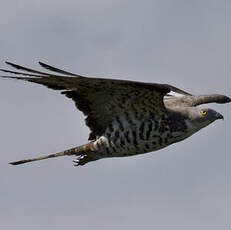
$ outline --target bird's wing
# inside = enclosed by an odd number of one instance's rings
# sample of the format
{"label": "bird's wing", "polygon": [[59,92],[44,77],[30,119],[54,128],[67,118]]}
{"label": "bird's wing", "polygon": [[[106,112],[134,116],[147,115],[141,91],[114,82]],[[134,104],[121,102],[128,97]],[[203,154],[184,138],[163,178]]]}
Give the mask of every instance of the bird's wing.
{"label": "bird's wing", "polygon": [[112,121],[117,116],[134,110],[140,114],[148,110],[160,115],[166,112],[166,109],[163,102],[163,98],[168,92],[172,91],[186,95],[190,95],[189,93],[167,84],[145,83],[131,81],[99,78],[91,78],[85,77],[62,70],[43,63],[39,62],[40,65],[48,70],[62,74],[60,75],[52,74],[35,70],[8,62],[5,63],[15,68],[27,72],[20,72],[3,69],[0,70],[17,76],[1,76],[8,78],[19,79],[44,85],[55,90],[62,90],[62,93],[75,102],[77,108],[87,116],[86,123],[88,125],[92,132],[90,136],[94,137],[99,136],[104,132],[106,128]]}
{"label": "bird's wing", "polygon": [[164,100],[165,106],[170,107],[174,107],[178,106],[185,107],[191,107],[209,103],[216,103],[220,104],[227,103],[231,102],[231,98],[230,98],[227,96],[219,94],[209,94],[207,95],[187,95],[180,97],[174,97],[176,96],[169,97],[165,97]]}

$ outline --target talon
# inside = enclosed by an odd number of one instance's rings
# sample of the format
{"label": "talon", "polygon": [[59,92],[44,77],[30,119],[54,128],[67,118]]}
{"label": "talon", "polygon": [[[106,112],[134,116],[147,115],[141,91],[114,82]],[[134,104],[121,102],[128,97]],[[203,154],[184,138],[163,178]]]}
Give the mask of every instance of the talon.
{"label": "talon", "polygon": [[82,165],[81,162],[86,156],[87,155],[82,155],[73,160],[73,164],[74,166],[78,166]]}
{"label": "talon", "polygon": [[79,159],[78,158],[74,160],[73,161],[73,166],[78,166],[79,164]]}
{"label": "talon", "polygon": [[90,161],[94,160],[88,157],[90,156],[86,155],[82,155],[78,157],[74,160],[73,161],[73,165],[76,166],[82,166],[89,162]]}

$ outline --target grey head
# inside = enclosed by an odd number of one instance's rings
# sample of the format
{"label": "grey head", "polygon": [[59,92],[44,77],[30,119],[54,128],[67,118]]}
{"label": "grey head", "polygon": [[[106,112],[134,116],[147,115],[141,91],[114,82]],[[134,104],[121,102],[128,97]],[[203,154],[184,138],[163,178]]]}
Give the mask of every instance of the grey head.
{"label": "grey head", "polygon": [[185,108],[185,112],[182,112],[182,113],[185,118],[186,123],[188,128],[191,132],[195,132],[207,126],[212,123],[218,119],[224,119],[223,115],[210,108],[189,107],[188,107]]}
{"label": "grey head", "polygon": [[184,120],[187,127],[188,136],[189,135],[191,135],[201,129],[207,126],[215,121],[219,119],[224,119],[223,115],[214,110],[210,108],[205,107],[198,107],[198,105],[209,103],[226,103],[231,102],[231,100],[229,97],[222,95],[214,94],[210,94],[212,95],[194,95],[178,97],[169,97],[165,98],[164,102],[166,107],[171,111],[173,111],[179,114]]}

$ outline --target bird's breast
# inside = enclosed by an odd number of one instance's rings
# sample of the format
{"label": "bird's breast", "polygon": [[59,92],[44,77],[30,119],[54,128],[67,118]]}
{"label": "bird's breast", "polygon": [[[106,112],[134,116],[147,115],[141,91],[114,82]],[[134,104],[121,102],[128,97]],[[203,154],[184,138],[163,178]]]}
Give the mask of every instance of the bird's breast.
{"label": "bird's breast", "polygon": [[164,116],[160,117],[154,116],[145,116],[138,118],[133,113],[128,113],[122,116],[117,116],[107,128],[106,127],[105,133],[94,142],[94,147],[98,153],[102,154],[102,157],[115,157],[128,156],[145,153],[158,150],[167,146],[174,142],[176,142],[176,138],[171,131],[171,128],[168,123]]}

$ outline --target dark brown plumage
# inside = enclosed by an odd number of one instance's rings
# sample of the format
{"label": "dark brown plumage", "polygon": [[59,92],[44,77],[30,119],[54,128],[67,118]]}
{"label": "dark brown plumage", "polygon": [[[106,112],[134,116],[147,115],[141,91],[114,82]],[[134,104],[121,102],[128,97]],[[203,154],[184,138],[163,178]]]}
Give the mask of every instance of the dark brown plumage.
{"label": "dark brown plumage", "polygon": [[[77,108],[86,115],[86,124],[90,128],[89,143],[63,152],[42,157],[15,162],[11,164],[20,164],[32,161],[65,155],[76,155],[80,156],[75,163],[78,165],[83,165],[88,162],[102,158],[109,157],[128,156],[157,150],[184,139],[222,116],[210,109],[206,111],[207,117],[203,116],[199,109],[195,107],[200,104],[213,102],[222,103],[226,103],[231,101],[228,97],[221,95],[203,95],[195,96],[173,86],[167,84],[147,83],[112,79],[92,78],[85,77],[59,69],[41,62],[38,63],[44,68],[63,75],[58,75],[35,70],[8,62],[5,63],[15,68],[27,72],[22,72],[0,69],[4,72],[16,75],[24,75],[22,76],[1,76],[4,77],[23,80],[44,85],[55,90],[61,90],[63,94],[74,101]],[[184,95],[179,98],[171,96],[164,97],[171,91]]]}

